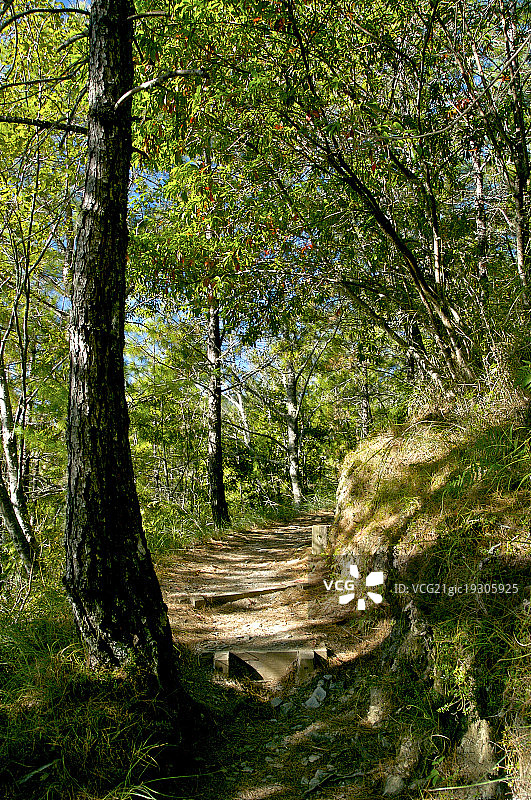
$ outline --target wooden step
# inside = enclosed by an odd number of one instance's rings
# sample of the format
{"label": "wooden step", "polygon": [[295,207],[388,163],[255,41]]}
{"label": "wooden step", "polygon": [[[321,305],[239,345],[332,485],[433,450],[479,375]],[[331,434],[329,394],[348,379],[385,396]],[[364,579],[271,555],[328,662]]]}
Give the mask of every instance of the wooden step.
{"label": "wooden step", "polygon": [[240,676],[244,675],[252,679],[268,682],[276,682],[294,668],[297,682],[302,682],[317,668],[327,664],[327,648],[310,649],[302,648],[296,650],[251,650],[237,649],[218,651],[213,654],[214,669],[227,677]]}
{"label": "wooden step", "polygon": [[191,604],[195,608],[199,608],[203,607],[207,604],[212,605],[220,605],[246,598],[250,598],[266,594],[283,591],[295,588],[301,588],[306,590],[322,584],[321,580],[303,578],[298,580],[285,583],[273,584],[266,585],[258,588],[242,588],[235,591],[225,592],[205,592],[192,594],[184,593],[166,593],[167,599],[176,602],[186,602]]}

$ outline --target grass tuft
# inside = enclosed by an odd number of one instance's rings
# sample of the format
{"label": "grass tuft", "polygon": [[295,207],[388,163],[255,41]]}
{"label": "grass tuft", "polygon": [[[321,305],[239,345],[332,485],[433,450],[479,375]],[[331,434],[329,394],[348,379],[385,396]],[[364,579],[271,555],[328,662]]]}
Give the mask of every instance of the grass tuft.
{"label": "grass tuft", "polygon": [[141,675],[104,671],[97,673],[88,670],[82,648],[77,638],[65,600],[54,595],[55,607],[36,614],[33,608],[16,622],[4,613],[0,617],[0,795],[7,800],[93,800],[151,796],[150,781],[159,776],[156,760],[169,744],[175,745],[179,737],[180,727],[174,713],[155,697],[148,694],[144,687],[149,684]]}

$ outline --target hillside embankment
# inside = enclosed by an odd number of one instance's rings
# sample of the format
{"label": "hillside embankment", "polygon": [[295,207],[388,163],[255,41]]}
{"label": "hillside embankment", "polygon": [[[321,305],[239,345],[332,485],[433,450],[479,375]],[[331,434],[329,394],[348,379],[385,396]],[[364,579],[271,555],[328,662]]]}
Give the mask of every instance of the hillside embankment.
{"label": "hillside embankment", "polygon": [[[330,800],[396,797],[449,800],[486,800],[490,798],[531,798],[531,432],[521,408],[508,419],[460,419],[434,414],[367,439],[346,457],[342,469],[328,550],[322,557],[310,557],[310,524],[326,521],[324,516],[294,520],[288,525],[228,536],[222,543],[203,545],[188,576],[187,591],[228,591],[263,574],[271,581],[307,576],[307,585],[195,609],[188,603],[169,603],[175,632],[198,657],[216,648],[303,646],[328,648],[328,663],[303,681],[293,674],[274,684],[257,684],[242,673],[214,678],[215,695],[191,668],[188,686],[191,694],[221,717],[203,756],[209,768],[188,785],[189,795],[250,800],[312,797]],[[162,582],[168,592],[187,566],[186,558],[174,572],[163,569]]]}
{"label": "hillside embankment", "polygon": [[[379,674],[369,692],[380,729],[396,741],[396,761],[383,785],[385,796],[416,789],[442,800],[512,796],[521,799],[531,797],[531,431],[521,410],[509,420],[464,420],[435,414],[367,440],[346,458],[341,477],[333,532],[335,552],[357,566],[361,577],[377,570],[385,574],[383,602],[364,612],[363,625],[386,617],[391,631],[380,647]],[[368,589],[361,580],[354,582],[354,600]]]}

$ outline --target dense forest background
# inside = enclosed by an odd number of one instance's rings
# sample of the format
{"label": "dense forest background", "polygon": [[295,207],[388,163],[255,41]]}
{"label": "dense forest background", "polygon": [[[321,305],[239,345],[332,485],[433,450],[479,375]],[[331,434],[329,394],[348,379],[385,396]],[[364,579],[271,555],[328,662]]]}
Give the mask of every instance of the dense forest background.
{"label": "dense forest background", "polygon": [[[130,645],[128,591],[147,597],[137,619],[154,618],[140,647],[161,683],[175,676],[162,668],[169,636],[149,555],[170,552],[226,528],[310,508],[333,508],[340,467],[347,453],[376,432],[426,419],[515,421],[524,427],[531,378],[530,143],[531,13],[528,0],[357,2],[314,0],[154,2],[32,3],[7,0],[0,24],[0,420],[2,439],[0,483],[2,614],[15,620],[61,604],[66,516],[66,590],[92,666],[128,664]],[[95,601],[93,588],[124,574],[124,596],[108,608],[108,586]],[[140,587],[138,575],[148,575],[149,592]],[[132,531],[123,548],[117,531]],[[518,489],[530,477],[518,474]]]}

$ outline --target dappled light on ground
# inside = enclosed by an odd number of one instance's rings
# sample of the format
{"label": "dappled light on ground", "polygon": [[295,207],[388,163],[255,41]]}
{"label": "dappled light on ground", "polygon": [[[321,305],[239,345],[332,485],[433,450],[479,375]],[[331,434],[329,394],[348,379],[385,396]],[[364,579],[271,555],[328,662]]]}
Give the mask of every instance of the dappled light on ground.
{"label": "dappled light on ground", "polygon": [[[330,523],[333,515],[324,512],[314,515],[303,515],[290,524],[229,534],[223,541],[213,541],[166,558],[158,570],[175,638],[197,652],[207,652],[240,645],[247,648],[314,647],[325,645],[337,652],[350,652],[356,643],[356,638],[345,623],[354,612],[339,607],[336,597],[326,598],[320,576],[325,560],[321,557],[311,557],[311,525]],[[214,602],[195,609],[189,599],[196,595],[218,596]],[[271,586],[271,592],[232,600],[229,595],[254,590],[266,590]],[[226,603],[219,595],[227,594]]]}

